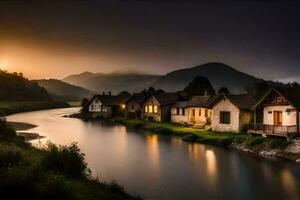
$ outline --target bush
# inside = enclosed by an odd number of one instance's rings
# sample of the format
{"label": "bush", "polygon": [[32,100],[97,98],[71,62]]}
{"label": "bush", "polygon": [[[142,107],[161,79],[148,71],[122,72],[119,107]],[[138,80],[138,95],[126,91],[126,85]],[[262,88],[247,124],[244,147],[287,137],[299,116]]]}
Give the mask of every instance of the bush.
{"label": "bush", "polygon": [[42,166],[44,169],[51,170],[60,174],[65,175],[71,178],[79,178],[84,177],[90,175],[90,171],[87,167],[87,163],[84,160],[84,154],[80,152],[80,150],[77,145],[77,143],[73,143],[69,146],[61,145],[58,146],[52,143],[48,143],[46,149],[45,155],[42,159]]}
{"label": "bush", "polygon": [[1,146],[0,151],[0,168],[10,168],[14,166],[20,166],[26,163],[26,160],[23,155],[21,149],[12,145],[8,146]]}
{"label": "bush", "polygon": [[256,136],[248,135],[246,139],[245,143],[247,146],[251,146],[258,145],[262,143],[264,139],[262,136]]}
{"label": "bush", "polygon": [[16,133],[12,128],[8,127],[5,120],[0,120],[0,139],[7,140],[5,141],[15,139],[16,135]]}

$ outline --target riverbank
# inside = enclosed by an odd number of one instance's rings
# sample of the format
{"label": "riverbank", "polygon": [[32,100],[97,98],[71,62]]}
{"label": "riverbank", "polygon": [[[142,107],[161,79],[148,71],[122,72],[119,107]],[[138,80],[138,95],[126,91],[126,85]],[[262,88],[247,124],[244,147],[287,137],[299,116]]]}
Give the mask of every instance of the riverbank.
{"label": "riverbank", "polygon": [[70,105],[68,103],[60,101],[0,101],[0,116],[4,116],[6,115],[18,113],[25,112],[40,110],[48,109],[63,108],[70,107]]}
{"label": "riverbank", "polygon": [[103,183],[91,177],[91,174],[86,162],[84,160],[84,156],[76,144],[72,144],[69,146],[58,146],[50,143],[41,149],[37,149],[25,142],[22,137],[18,136],[15,131],[4,122],[0,120],[0,193],[4,196],[9,196],[13,199],[19,198],[42,199],[92,199],[104,199],[129,200],[140,199],[131,196],[125,192],[121,186],[114,182],[110,183]]}
{"label": "riverbank", "polygon": [[129,128],[140,129],[160,134],[174,135],[182,137],[183,140],[190,142],[195,142],[200,143],[220,146],[226,148],[231,148],[263,157],[273,159],[281,159],[295,162],[300,163],[300,148],[293,148],[293,145],[298,144],[296,140],[288,141],[284,138],[273,137],[269,137],[265,138],[261,136],[257,135],[248,135],[244,133],[222,133],[212,132],[212,131],[179,125],[161,122],[154,122],[146,121],[139,119],[126,119],[123,117],[118,116],[109,120],[112,122],[119,123],[124,125]]}

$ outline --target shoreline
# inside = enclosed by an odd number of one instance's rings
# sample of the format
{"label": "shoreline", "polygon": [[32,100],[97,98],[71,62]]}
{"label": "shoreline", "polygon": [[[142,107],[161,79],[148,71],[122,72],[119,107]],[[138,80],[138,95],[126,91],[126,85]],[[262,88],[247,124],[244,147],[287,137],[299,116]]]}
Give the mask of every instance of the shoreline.
{"label": "shoreline", "polygon": [[140,120],[133,120],[122,118],[113,118],[108,120],[117,124],[121,124],[127,127],[127,128],[138,129],[164,135],[179,136],[183,141],[187,142],[204,144],[218,146],[224,148],[236,150],[242,152],[263,158],[273,160],[279,160],[291,162],[296,164],[300,164],[300,147],[296,146],[296,152],[291,150],[295,150],[293,146],[293,141],[288,143],[285,139],[281,138],[264,138],[260,136],[254,136],[243,133],[218,133],[207,130],[200,129],[188,127],[181,125],[159,122],[151,122]]}

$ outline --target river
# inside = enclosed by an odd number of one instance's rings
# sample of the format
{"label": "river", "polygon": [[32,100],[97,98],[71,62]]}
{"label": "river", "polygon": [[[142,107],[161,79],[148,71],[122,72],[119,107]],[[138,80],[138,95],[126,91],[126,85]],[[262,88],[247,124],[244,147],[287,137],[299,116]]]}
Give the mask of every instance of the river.
{"label": "river", "polygon": [[137,194],[146,199],[155,200],[183,200],[206,199],[241,199],[245,200],[274,199],[300,199],[300,169],[299,165],[287,162],[267,160],[248,155],[244,153],[206,145],[183,142],[180,138],[130,130],[121,125],[109,125],[99,122],[84,122],[78,119],[61,117],[76,112],[80,108],[65,108],[16,114],[6,117],[10,121],[31,123],[39,126],[28,131],[38,133],[46,137],[45,139],[32,141],[34,145],[43,144],[48,140],[58,144],[69,144],[73,142],[78,142],[79,146],[86,156],[86,160],[94,176],[98,176],[100,180],[108,182],[115,180],[125,188],[130,194]]}

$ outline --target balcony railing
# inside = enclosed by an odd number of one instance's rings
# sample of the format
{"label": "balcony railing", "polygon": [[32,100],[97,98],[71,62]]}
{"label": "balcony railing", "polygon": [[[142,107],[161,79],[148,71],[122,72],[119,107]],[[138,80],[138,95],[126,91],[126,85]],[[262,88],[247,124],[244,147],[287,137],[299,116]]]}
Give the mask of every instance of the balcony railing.
{"label": "balcony railing", "polygon": [[292,137],[297,135],[297,127],[296,125],[288,126],[276,125],[258,124],[248,124],[248,133],[262,134],[266,135],[270,135],[286,137]]}

